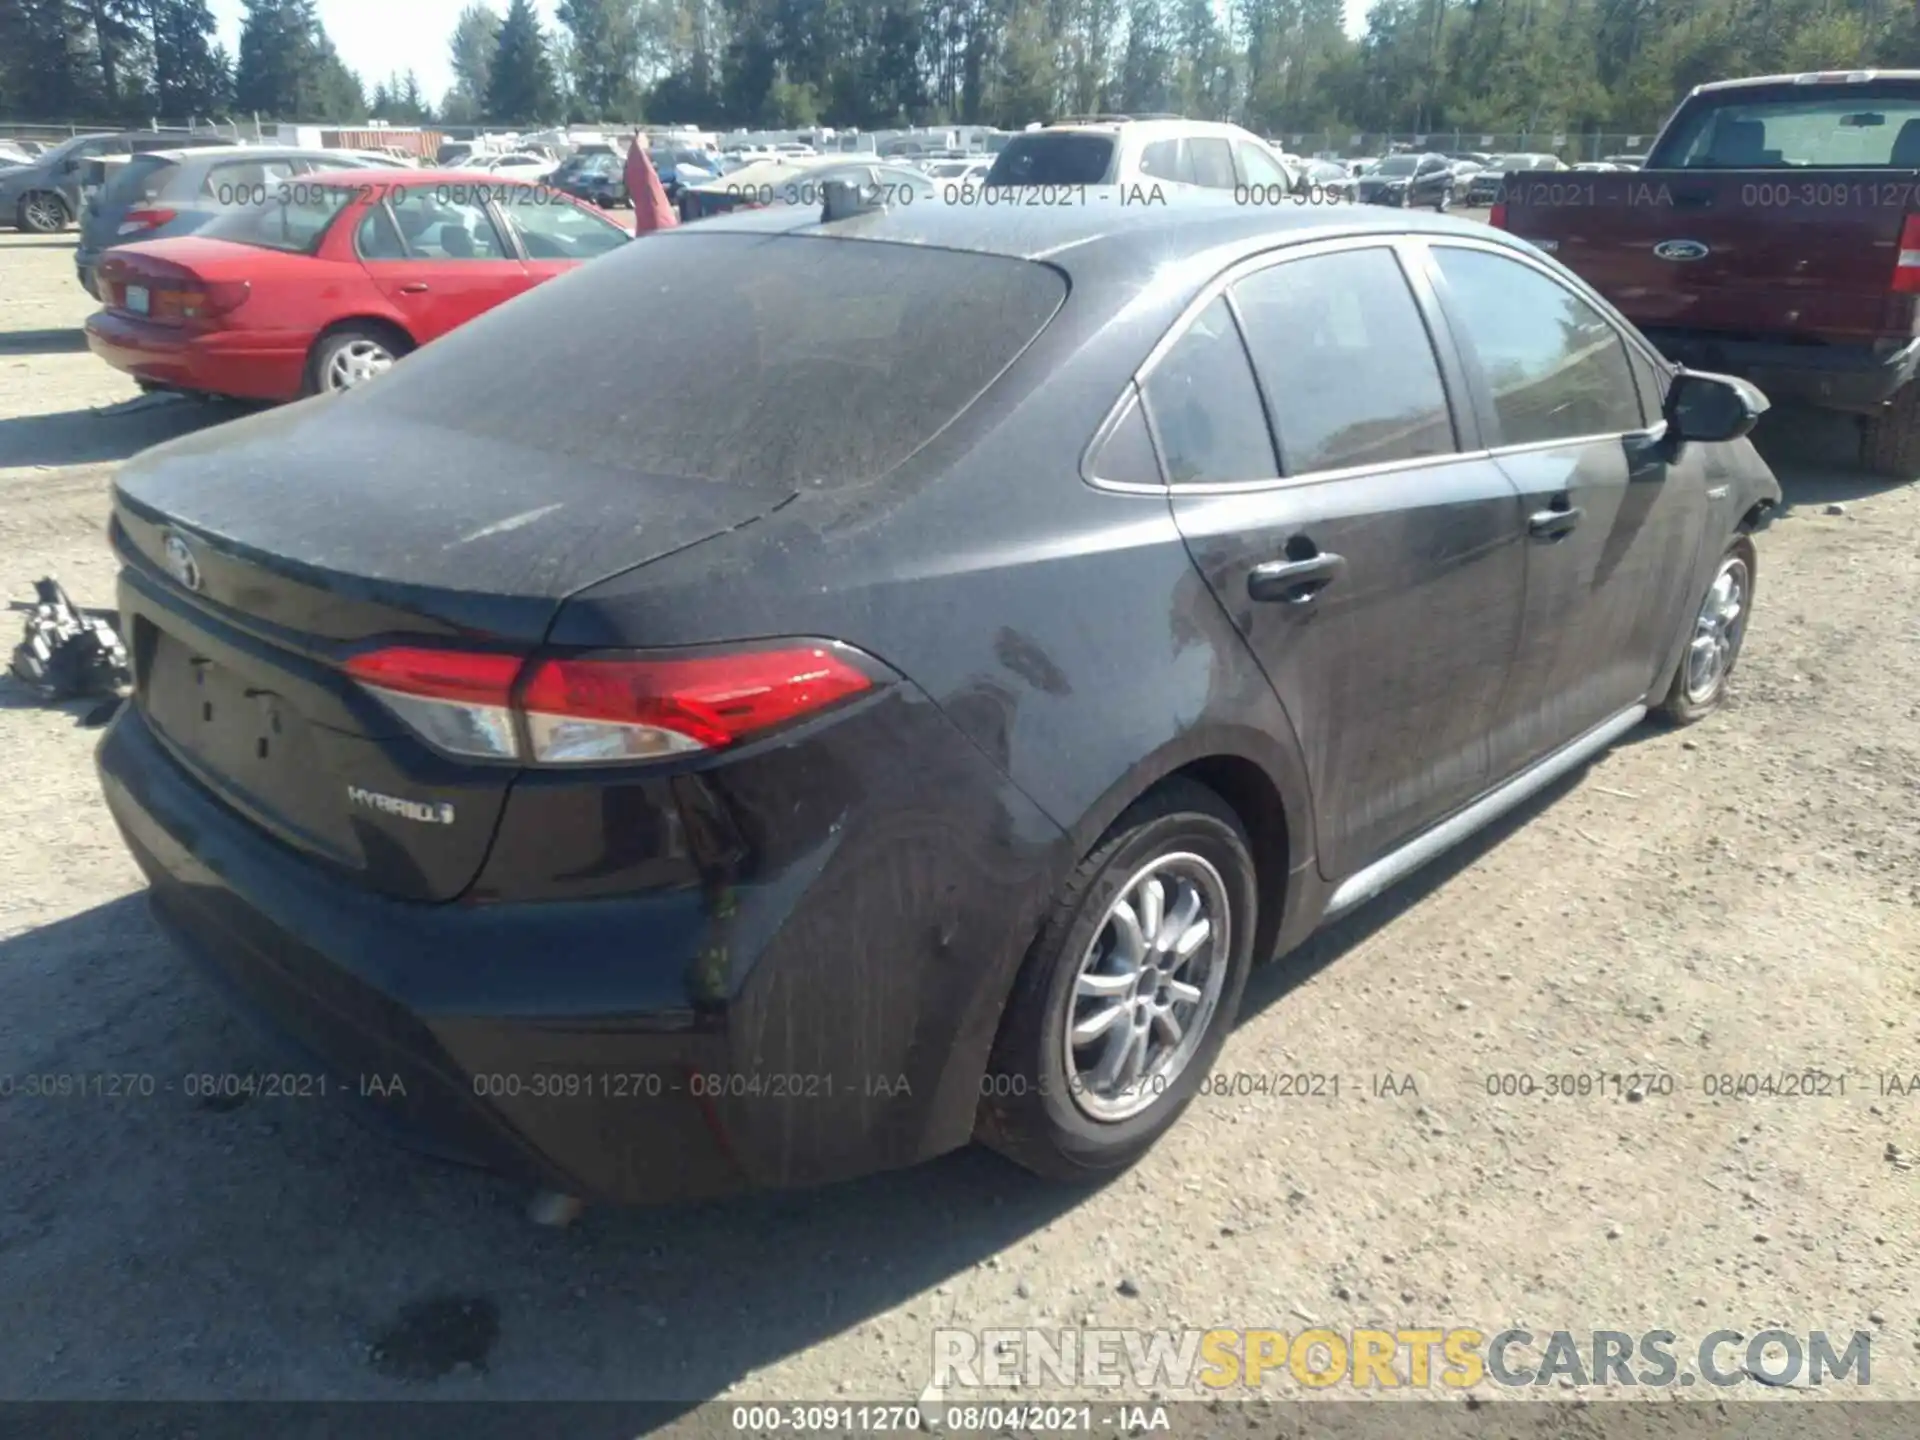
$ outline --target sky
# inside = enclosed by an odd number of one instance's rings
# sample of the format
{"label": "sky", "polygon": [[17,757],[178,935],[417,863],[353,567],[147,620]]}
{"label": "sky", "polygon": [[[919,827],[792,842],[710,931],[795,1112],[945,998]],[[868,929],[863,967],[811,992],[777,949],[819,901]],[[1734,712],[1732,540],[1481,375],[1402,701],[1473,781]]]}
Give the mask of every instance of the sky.
{"label": "sky", "polygon": [[[318,12],[347,65],[358,72],[369,89],[389,74],[414,69],[429,100],[436,104],[453,83],[446,45],[465,0],[318,0]],[[232,54],[237,52],[243,6],[240,0],[210,0],[221,40]],[[1360,33],[1369,0],[1346,0],[1348,31]],[[554,27],[554,0],[535,0],[535,7],[548,29]],[[504,0],[496,0],[494,8],[504,13]]]}

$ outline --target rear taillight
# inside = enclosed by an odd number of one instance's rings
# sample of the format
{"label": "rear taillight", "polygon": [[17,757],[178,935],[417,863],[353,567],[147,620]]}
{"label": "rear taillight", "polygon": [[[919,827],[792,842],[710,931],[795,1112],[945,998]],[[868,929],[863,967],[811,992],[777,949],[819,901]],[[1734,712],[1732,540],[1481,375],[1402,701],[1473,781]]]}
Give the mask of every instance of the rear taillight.
{"label": "rear taillight", "polygon": [[532,657],[399,647],[371,652],[348,661],[347,672],[429,744],[459,756],[560,766],[638,761],[717,750],[828,709],[876,687],[875,674],[844,646],[811,641],[696,656],[654,657]]}
{"label": "rear taillight", "polygon": [[1920,293],[1920,215],[1908,215],[1903,223],[1897,259],[1891,287],[1895,293]]}
{"label": "rear taillight", "polygon": [[169,223],[178,217],[175,210],[162,207],[136,207],[127,211],[117,229],[117,235],[125,236],[144,232]]}
{"label": "rear taillight", "polygon": [[1491,207],[1487,223],[1494,228],[1506,229],[1507,209],[1505,200],[1498,200]]}

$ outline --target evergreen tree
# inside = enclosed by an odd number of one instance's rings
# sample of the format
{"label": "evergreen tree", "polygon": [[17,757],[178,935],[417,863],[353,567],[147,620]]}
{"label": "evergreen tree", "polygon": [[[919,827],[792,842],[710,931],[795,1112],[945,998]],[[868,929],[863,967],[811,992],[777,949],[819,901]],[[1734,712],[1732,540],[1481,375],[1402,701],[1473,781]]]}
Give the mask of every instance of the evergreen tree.
{"label": "evergreen tree", "polygon": [[232,67],[224,49],[213,42],[216,24],[205,0],[146,0],[153,65],[153,101],[156,114],[170,118],[208,117],[225,112],[232,103]]}
{"label": "evergreen tree", "polygon": [[627,118],[638,111],[637,75],[643,46],[642,19],[638,0],[560,0],[556,13],[570,40],[568,77],[574,102],[586,118]]}
{"label": "evergreen tree", "polygon": [[552,64],[546,48],[546,40],[530,0],[512,0],[502,26],[487,88],[484,112],[489,120],[506,124],[523,124],[549,121],[556,117],[560,108]]}
{"label": "evergreen tree", "polygon": [[449,46],[449,58],[455,82],[443,101],[442,109],[450,123],[468,123],[479,118],[489,87],[501,26],[500,17],[485,4],[477,0],[464,8],[456,22]]}

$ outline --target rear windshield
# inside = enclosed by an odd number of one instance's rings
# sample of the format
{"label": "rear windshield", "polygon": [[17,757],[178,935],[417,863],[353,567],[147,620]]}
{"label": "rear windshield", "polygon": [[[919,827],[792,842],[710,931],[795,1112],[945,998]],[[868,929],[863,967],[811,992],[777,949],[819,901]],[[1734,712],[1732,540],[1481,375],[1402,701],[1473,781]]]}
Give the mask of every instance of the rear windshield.
{"label": "rear windshield", "polygon": [[1820,167],[1851,168],[1920,168],[1920,96],[1908,85],[1899,91],[1859,82],[1818,89],[1799,87],[1712,92],[1688,105],[1649,161],[1656,168],[1738,169]]}
{"label": "rear windshield", "polygon": [[1396,156],[1383,161],[1377,168],[1376,173],[1388,176],[1400,176],[1413,174],[1419,162],[1419,157],[1409,156]]}
{"label": "rear windshield", "polygon": [[104,188],[102,194],[103,208],[125,207],[158,197],[173,174],[179,168],[176,162],[154,154],[138,155],[127,162]]}
{"label": "rear windshield", "polygon": [[1115,145],[1112,136],[1083,133],[1038,133],[1015,136],[1000,152],[984,181],[988,185],[1091,185],[1105,181]]}
{"label": "rear windshield", "polygon": [[285,197],[274,193],[263,203],[246,205],[224,211],[198,233],[205,237],[291,253],[312,253],[334,219],[356,195],[354,191],[344,187],[297,183],[281,187]]}
{"label": "rear windshield", "polygon": [[779,492],[853,484],[885,474],[947,425],[1039,334],[1065,298],[1065,280],[1051,267],[1019,259],[885,243],[708,232],[694,228],[668,236],[643,238],[480,318],[428,346],[367,397],[429,423],[457,413],[465,430],[546,455],[562,454],[634,474],[691,477]]}

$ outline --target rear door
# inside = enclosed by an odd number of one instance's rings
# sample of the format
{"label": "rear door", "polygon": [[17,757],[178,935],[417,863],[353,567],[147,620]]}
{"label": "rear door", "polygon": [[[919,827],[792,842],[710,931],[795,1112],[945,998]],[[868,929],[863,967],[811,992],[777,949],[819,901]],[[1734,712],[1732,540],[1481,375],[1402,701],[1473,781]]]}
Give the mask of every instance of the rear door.
{"label": "rear door", "polygon": [[357,252],[371,279],[405,316],[409,330],[421,344],[429,342],[529,288],[534,280],[500,227],[486,199],[485,186],[453,184],[395,185],[379,203],[369,205],[356,233]]}
{"label": "rear door", "polygon": [[1141,382],[1180,529],[1217,599],[1244,633],[1289,713],[1308,761],[1323,874],[1343,879],[1472,798],[1489,782],[1487,738],[1518,642],[1525,562],[1520,500],[1504,472],[1481,450],[1463,379],[1422,278],[1409,279],[1391,239],[1300,248],[1238,277],[1156,361]]}
{"label": "rear door", "polygon": [[1698,468],[1669,466],[1658,444],[1659,409],[1635,374],[1635,363],[1653,364],[1598,307],[1535,261],[1507,249],[1464,240],[1433,241],[1434,279],[1482,412],[1481,423],[1496,458],[1520,492],[1527,516],[1525,620],[1513,676],[1495,727],[1492,762],[1501,774],[1514,771],[1646,697],[1664,654],[1704,530],[1707,500]]}

